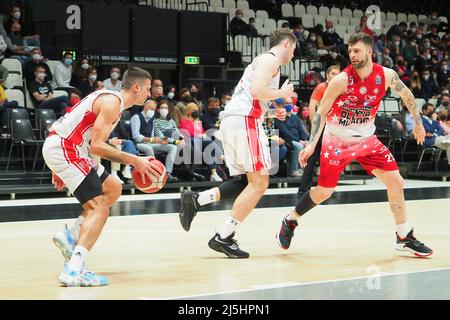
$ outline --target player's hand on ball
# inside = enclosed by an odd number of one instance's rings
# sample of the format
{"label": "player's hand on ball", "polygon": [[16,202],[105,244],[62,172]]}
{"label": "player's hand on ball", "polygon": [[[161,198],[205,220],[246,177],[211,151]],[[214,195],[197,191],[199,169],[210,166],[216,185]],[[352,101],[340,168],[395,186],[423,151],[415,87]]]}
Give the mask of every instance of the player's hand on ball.
{"label": "player's hand on ball", "polygon": [[301,152],[300,150],[299,162],[301,167],[304,168],[306,167],[308,159],[312,155],[314,151],[314,147],[310,144],[311,145],[307,145]]}
{"label": "player's hand on ball", "polygon": [[151,161],[148,160],[151,158],[155,158],[153,157],[137,157],[136,163],[134,164],[134,168],[142,175],[142,179],[144,183],[146,180],[146,175],[151,181],[151,179],[152,174],[155,178],[159,179],[159,178],[163,172],[156,164]]}
{"label": "player's hand on ball", "polygon": [[281,88],[282,95],[280,96],[283,98],[290,98],[294,96],[294,85],[289,83],[289,79],[286,79],[286,80],[283,84]]}
{"label": "player's hand on ball", "polygon": [[424,145],[423,144],[425,140],[426,133],[424,128],[422,124],[418,125],[417,124],[413,130],[413,134],[417,142],[417,144],[422,145]]}
{"label": "player's hand on ball", "polygon": [[65,183],[53,172],[52,173],[52,183],[55,187],[57,191],[59,191],[63,189],[65,187]]}

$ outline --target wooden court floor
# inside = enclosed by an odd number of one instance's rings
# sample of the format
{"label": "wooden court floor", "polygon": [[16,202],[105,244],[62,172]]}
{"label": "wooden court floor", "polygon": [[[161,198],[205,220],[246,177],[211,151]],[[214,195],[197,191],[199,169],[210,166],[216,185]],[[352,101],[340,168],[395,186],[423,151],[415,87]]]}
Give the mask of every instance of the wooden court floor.
{"label": "wooden court floor", "polygon": [[287,208],[256,209],[239,228],[237,238],[242,249],[251,252],[250,260],[231,260],[209,249],[207,243],[227,215],[228,211],[200,212],[194,221],[190,232],[186,233],[179,224],[178,214],[112,217],[108,221],[103,233],[90,255],[88,265],[93,271],[109,276],[111,284],[107,287],[93,288],[66,288],[58,286],[57,277],[63,266],[63,259],[51,240],[51,235],[70,220],[55,220],[30,222],[0,223],[0,299],[165,299],[182,298],[264,287],[289,285],[289,283],[306,283],[369,276],[374,269],[384,273],[398,273],[445,268],[450,268],[450,222],[448,218],[450,199],[407,201],[409,220],[414,227],[417,237],[431,247],[435,253],[431,258],[421,259],[397,254],[393,248],[395,227],[386,202],[319,206],[305,216],[295,236],[290,250],[284,252],[276,243],[275,236],[281,217],[287,212]]}

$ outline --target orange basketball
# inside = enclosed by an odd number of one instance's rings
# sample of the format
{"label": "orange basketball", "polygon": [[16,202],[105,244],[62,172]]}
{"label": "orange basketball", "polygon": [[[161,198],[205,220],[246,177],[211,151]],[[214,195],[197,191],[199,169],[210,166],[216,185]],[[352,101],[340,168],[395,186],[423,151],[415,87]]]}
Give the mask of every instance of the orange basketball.
{"label": "orange basketball", "polygon": [[159,161],[155,159],[150,158],[149,160],[157,164],[161,168],[162,173],[159,179],[152,175],[151,174],[151,179],[145,174],[143,182],[142,176],[135,168],[132,172],[132,176],[135,186],[141,191],[147,193],[153,193],[157,192],[164,187],[166,183],[168,174],[164,165]]}

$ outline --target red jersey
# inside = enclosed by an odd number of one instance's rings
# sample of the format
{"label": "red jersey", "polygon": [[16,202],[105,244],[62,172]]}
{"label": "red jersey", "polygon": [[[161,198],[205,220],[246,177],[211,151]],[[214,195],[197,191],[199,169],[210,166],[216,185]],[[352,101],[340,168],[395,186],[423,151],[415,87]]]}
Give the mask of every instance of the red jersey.
{"label": "red jersey", "polygon": [[319,102],[321,101],[328,85],[328,83],[327,82],[323,82],[319,84],[314,88],[314,89],[310,98]]}
{"label": "red jersey", "polygon": [[335,101],[327,117],[326,133],[336,136],[353,140],[361,140],[369,137],[373,135],[375,131],[375,127],[374,120],[380,104],[386,92],[384,68],[381,65],[373,64],[373,69],[369,76],[364,80],[361,79],[351,64],[343,72],[347,73],[348,79],[348,83],[345,93],[338,97]]}

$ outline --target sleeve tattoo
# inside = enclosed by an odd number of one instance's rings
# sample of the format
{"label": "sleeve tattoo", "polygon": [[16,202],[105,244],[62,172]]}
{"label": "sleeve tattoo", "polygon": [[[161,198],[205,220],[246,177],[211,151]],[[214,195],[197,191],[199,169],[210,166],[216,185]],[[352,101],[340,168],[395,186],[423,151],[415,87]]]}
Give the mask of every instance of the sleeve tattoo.
{"label": "sleeve tattoo", "polygon": [[395,71],[395,75],[394,78],[392,82],[391,89],[395,92],[400,96],[413,117],[417,125],[422,123],[421,121],[419,109],[416,103],[415,97],[414,96],[410,89],[400,80],[399,76]]}
{"label": "sleeve tattoo", "polygon": [[321,115],[318,113],[316,113],[314,119],[312,123],[311,128],[310,142],[313,143],[316,137],[316,136],[321,134],[321,129],[323,129],[321,125],[323,120]]}

